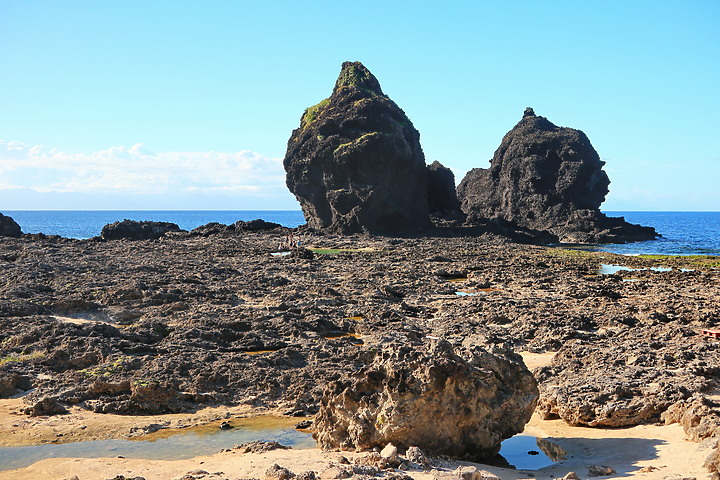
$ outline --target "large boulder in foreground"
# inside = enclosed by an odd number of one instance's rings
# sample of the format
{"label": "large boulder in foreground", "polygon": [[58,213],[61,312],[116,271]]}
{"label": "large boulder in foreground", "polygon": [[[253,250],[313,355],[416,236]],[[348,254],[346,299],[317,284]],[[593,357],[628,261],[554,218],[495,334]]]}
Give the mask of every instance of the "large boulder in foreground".
{"label": "large boulder in foreground", "polygon": [[19,237],[22,235],[21,228],[14,220],[12,217],[6,216],[0,213],[0,237],[4,236],[11,237]]}
{"label": "large boulder in foreground", "polygon": [[294,130],[289,140],[284,161],[287,186],[300,203],[308,225],[311,229],[342,234],[354,233],[393,234],[419,231],[429,226],[429,211],[427,197],[427,172],[418,132],[403,111],[384,94],[377,79],[359,62],[344,62],[331,96],[305,111],[301,119],[300,127]]}
{"label": "large boulder in foreground", "polygon": [[522,431],[533,413],[538,396],[537,382],[516,353],[494,347],[472,345],[470,340],[463,347],[454,347],[445,340],[427,339],[423,342],[403,336],[392,338],[379,338],[367,343],[366,366],[356,374],[330,384],[325,392],[315,423],[315,438],[322,449],[364,450],[392,443],[401,448],[416,446],[427,452],[471,459],[489,457],[499,452],[501,441]]}
{"label": "large boulder in foreground", "polygon": [[573,243],[607,243],[655,239],[657,235],[653,228],[630,224],[619,218],[609,218],[599,211],[608,192],[609,178],[602,168],[604,164],[584,133],[579,130],[556,126],[544,117],[536,116],[532,109],[527,108],[520,122],[506,134],[494,155],[489,169],[476,168],[470,171],[458,186],[458,196],[470,222],[488,218],[511,222],[528,229],[550,232],[562,242]]}
{"label": "large boulder in foreground", "polygon": [[168,222],[141,221],[125,220],[107,224],[101,230],[100,240],[118,240],[122,239],[133,240],[142,240],[157,239],[169,232],[179,232],[181,230],[177,224]]}

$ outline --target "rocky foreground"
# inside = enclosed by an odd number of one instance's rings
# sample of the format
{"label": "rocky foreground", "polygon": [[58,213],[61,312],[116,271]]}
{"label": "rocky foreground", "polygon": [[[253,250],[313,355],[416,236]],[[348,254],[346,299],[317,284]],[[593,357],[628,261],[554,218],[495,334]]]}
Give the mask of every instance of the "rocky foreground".
{"label": "rocky foreground", "polygon": [[[25,415],[60,414],[72,405],[101,413],[144,414],[180,412],[211,405],[278,407],[295,416],[317,413],[325,387],[363,368],[369,346],[406,339],[413,345],[431,347],[441,341],[459,350],[477,346],[502,353],[514,365],[514,352],[556,352],[551,365],[534,370],[540,393],[538,410],[546,419],[559,418],[572,425],[609,427],[681,422],[690,438],[698,442],[719,435],[720,342],[699,333],[720,323],[720,271],[714,258],[647,259],[514,244],[495,236],[424,238],[344,237],[302,234],[302,245],[334,250],[316,251],[299,250],[287,256],[272,255],[288,233],[283,228],[267,232],[221,232],[205,236],[171,232],[158,240],[97,242],[38,236],[0,239],[0,396],[9,397],[25,390]],[[673,267],[670,271],[638,270],[598,276],[600,263],[621,264],[634,268]],[[716,472],[718,458],[711,455],[707,468]]]}

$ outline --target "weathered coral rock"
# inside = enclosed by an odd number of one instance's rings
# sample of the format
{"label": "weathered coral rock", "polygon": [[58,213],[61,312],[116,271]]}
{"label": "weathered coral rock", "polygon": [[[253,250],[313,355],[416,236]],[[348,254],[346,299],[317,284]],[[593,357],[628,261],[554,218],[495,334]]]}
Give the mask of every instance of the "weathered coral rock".
{"label": "weathered coral rock", "polygon": [[659,335],[645,334],[636,330],[632,331],[632,340],[624,344],[614,341],[599,339],[589,342],[578,340],[567,342],[555,356],[551,366],[541,368],[534,373],[541,384],[541,395],[537,411],[546,418],[561,418],[569,424],[596,427],[619,427],[658,422],[669,407],[689,397],[690,393],[709,389],[713,383],[707,374],[697,375],[704,369],[675,371],[675,366],[680,362],[678,352],[683,350],[682,357],[686,360],[703,358],[708,347],[698,342],[697,337],[692,331],[679,328],[671,334],[663,333],[669,337],[677,337],[672,343],[658,340]]}
{"label": "weathered coral rock", "polygon": [[391,442],[401,448],[417,446],[433,453],[469,458],[480,458],[497,454],[502,440],[522,431],[533,412],[538,395],[536,382],[517,354],[498,348],[488,351],[476,345],[455,348],[447,341],[430,339],[424,342],[399,335],[368,341],[366,365],[359,373],[330,384],[322,400],[315,426],[315,437],[321,447],[362,450],[376,447],[381,448]]}
{"label": "weathered coral rock", "polygon": [[529,107],[520,122],[506,135],[494,155],[489,169],[476,168],[470,171],[458,186],[458,196],[470,222],[476,222],[486,218],[512,222],[522,227],[553,233],[561,242],[578,243],[605,243],[654,239],[657,235],[653,228],[629,224],[621,218],[609,218],[598,210],[608,192],[609,179],[603,169],[603,164],[586,135],[580,130],[556,126],[544,117],[536,116]]}
{"label": "weathered coral rock", "polygon": [[299,128],[294,130],[289,140],[284,161],[287,186],[300,203],[309,227],[313,229],[337,233],[375,233],[384,234],[401,233],[421,230],[429,225],[429,210],[427,196],[427,170],[417,131],[403,111],[384,94],[376,78],[360,62],[344,62],[331,96],[305,111]]}
{"label": "weathered coral rock", "polygon": [[12,217],[6,216],[0,213],[0,237],[4,236],[11,237],[19,237],[22,235],[21,228],[14,220]]}
{"label": "weathered coral rock", "polygon": [[126,219],[121,222],[115,222],[104,226],[99,237],[103,240],[118,240],[122,239],[135,240],[140,240],[157,239],[169,232],[177,232],[181,231],[177,224],[166,222],[142,221],[135,221]]}

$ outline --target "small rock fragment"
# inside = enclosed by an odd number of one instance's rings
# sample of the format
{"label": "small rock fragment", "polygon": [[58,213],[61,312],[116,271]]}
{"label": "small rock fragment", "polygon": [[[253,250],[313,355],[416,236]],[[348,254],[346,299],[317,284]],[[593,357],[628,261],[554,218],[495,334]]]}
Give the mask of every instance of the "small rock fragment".
{"label": "small rock fragment", "polygon": [[588,475],[592,477],[599,476],[605,476],[612,475],[616,473],[615,469],[609,466],[592,465],[588,467]]}
{"label": "small rock fragment", "polygon": [[431,463],[429,459],[419,447],[415,446],[411,446],[406,450],[405,458],[410,462],[421,465],[425,469],[429,468]]}
{"label": "small rock fragment", "polygon": [[305,471],[296,475],[295,480],[318,480],[318,478],[315,472],[313,471]]}
{"label": "small rock fragment", "polygon": [[294,425],[294,428],[299,430],[306,429],[310,428],[312,425],[312,421],[310,420],[304,420]]}
{"label": "small rock fragment", "polygon": [[389,443],[381,450],[380,455],[381,457],[391,464],[393,463],[397,463],[398,449],[391,443]]}
{"label": "small rock fragment", "polygon": [[282,445],[277,442],[271,441],[251,441],[253,442],[248,442],[238,445],[234,445],[232,449],[240,450],[240,453],[264,453],[272,450],[279,449],[290,449],[291,447]]}
{"label": "small rock fragment", "polygon": [[463,480],[481,480],[482,478],[479,469],[473,466],[460,466],[453,471],[457,476]]}
{"label": "small rock fragment", "polygon": [[344,479],[349,478],[354,475],[353,468],[347,465],[332,465],[320,473],[320,480],[329,480]]}
{"label": "small rock fragment", "polygon": [[289,470],[285,468],[281,467],[277,464],[273,464],[265,473],[265,478],[268,480],[288,480],[295,477],[295,474]]}

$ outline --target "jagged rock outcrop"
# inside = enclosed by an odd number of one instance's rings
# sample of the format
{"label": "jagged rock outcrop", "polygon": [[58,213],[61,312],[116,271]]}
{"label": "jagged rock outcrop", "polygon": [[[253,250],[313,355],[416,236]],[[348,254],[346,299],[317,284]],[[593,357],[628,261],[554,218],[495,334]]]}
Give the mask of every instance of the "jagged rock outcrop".
{"label": "jagged rock outcrop", "polygon": [[468,341],[463,347],[453,347],[448,341],[433,339],[420,340],[406,334],[369,340],[363,368],[357,373],[330,384],[325,392],[315,424],[315,437],[322,448],[363,450],[392,444],[401,448],[417,446],[429,452],[467,458],[483,458],[497,453],[502,440],[522,431],[534,410],[538,396],[537,383],[517,354],[489,345],[479,346]]}
{"label": "jagged rock outcrop", "polygon": [[359,62],[345,62],[330,97],[307,109],[302,116],[300,127],[294,130],[289,140],[284,163],[287,186],[300,203],[309,227],[316,230],[338,233],[352,233],[395,234],[422,230],[429,225],[429,212],[427,196],[427,172],[418,132],[403,111],[383,93],[378,80]]}
{"label": "jagged rock outcrop", "polygon": [[458,220],[464,219],[460,203],[457,197],[454,174],[450,169],[444,166],[439,161],[434,161],[428,168],[428,197],[430,212],[433,216],[447,219]]}
{"label": "jagged rock outcrop", "polygon": [[181,231],[178,225],[174,223],[165,222],[143,221],[135,221],[126,219],[121,222],[120,221],[105,225],[102,229],[100,239],[105,241],[125,239],[132,240],[140,240],[157,239],[169,232],[177,232]]}
{"label": "jagged rock outcrop", "polygon": [[519,123],[506,135],[494,155],[489,169],[476,168],[470,171],[458,186],[458,196],[470,223],[486,218],[508,221],[529,229],[551,232],[559,241],[571,243],[606,243],[654,239],[657,235],[653,228],[629,224],[621,218],[609,218],[600,212],[600,206],[608,192],[609,179],[603,169],[603,164],[586,135],[580,130],[556,126],[544,117],[536,116],[532,109],[528,107]]}
{"label": "jagged rock outcrop", "polygon": [[0,236],[15,237],[19,237],[22,235],[21,228],[14,220],[12,217],[6,216],[0,213]]}

